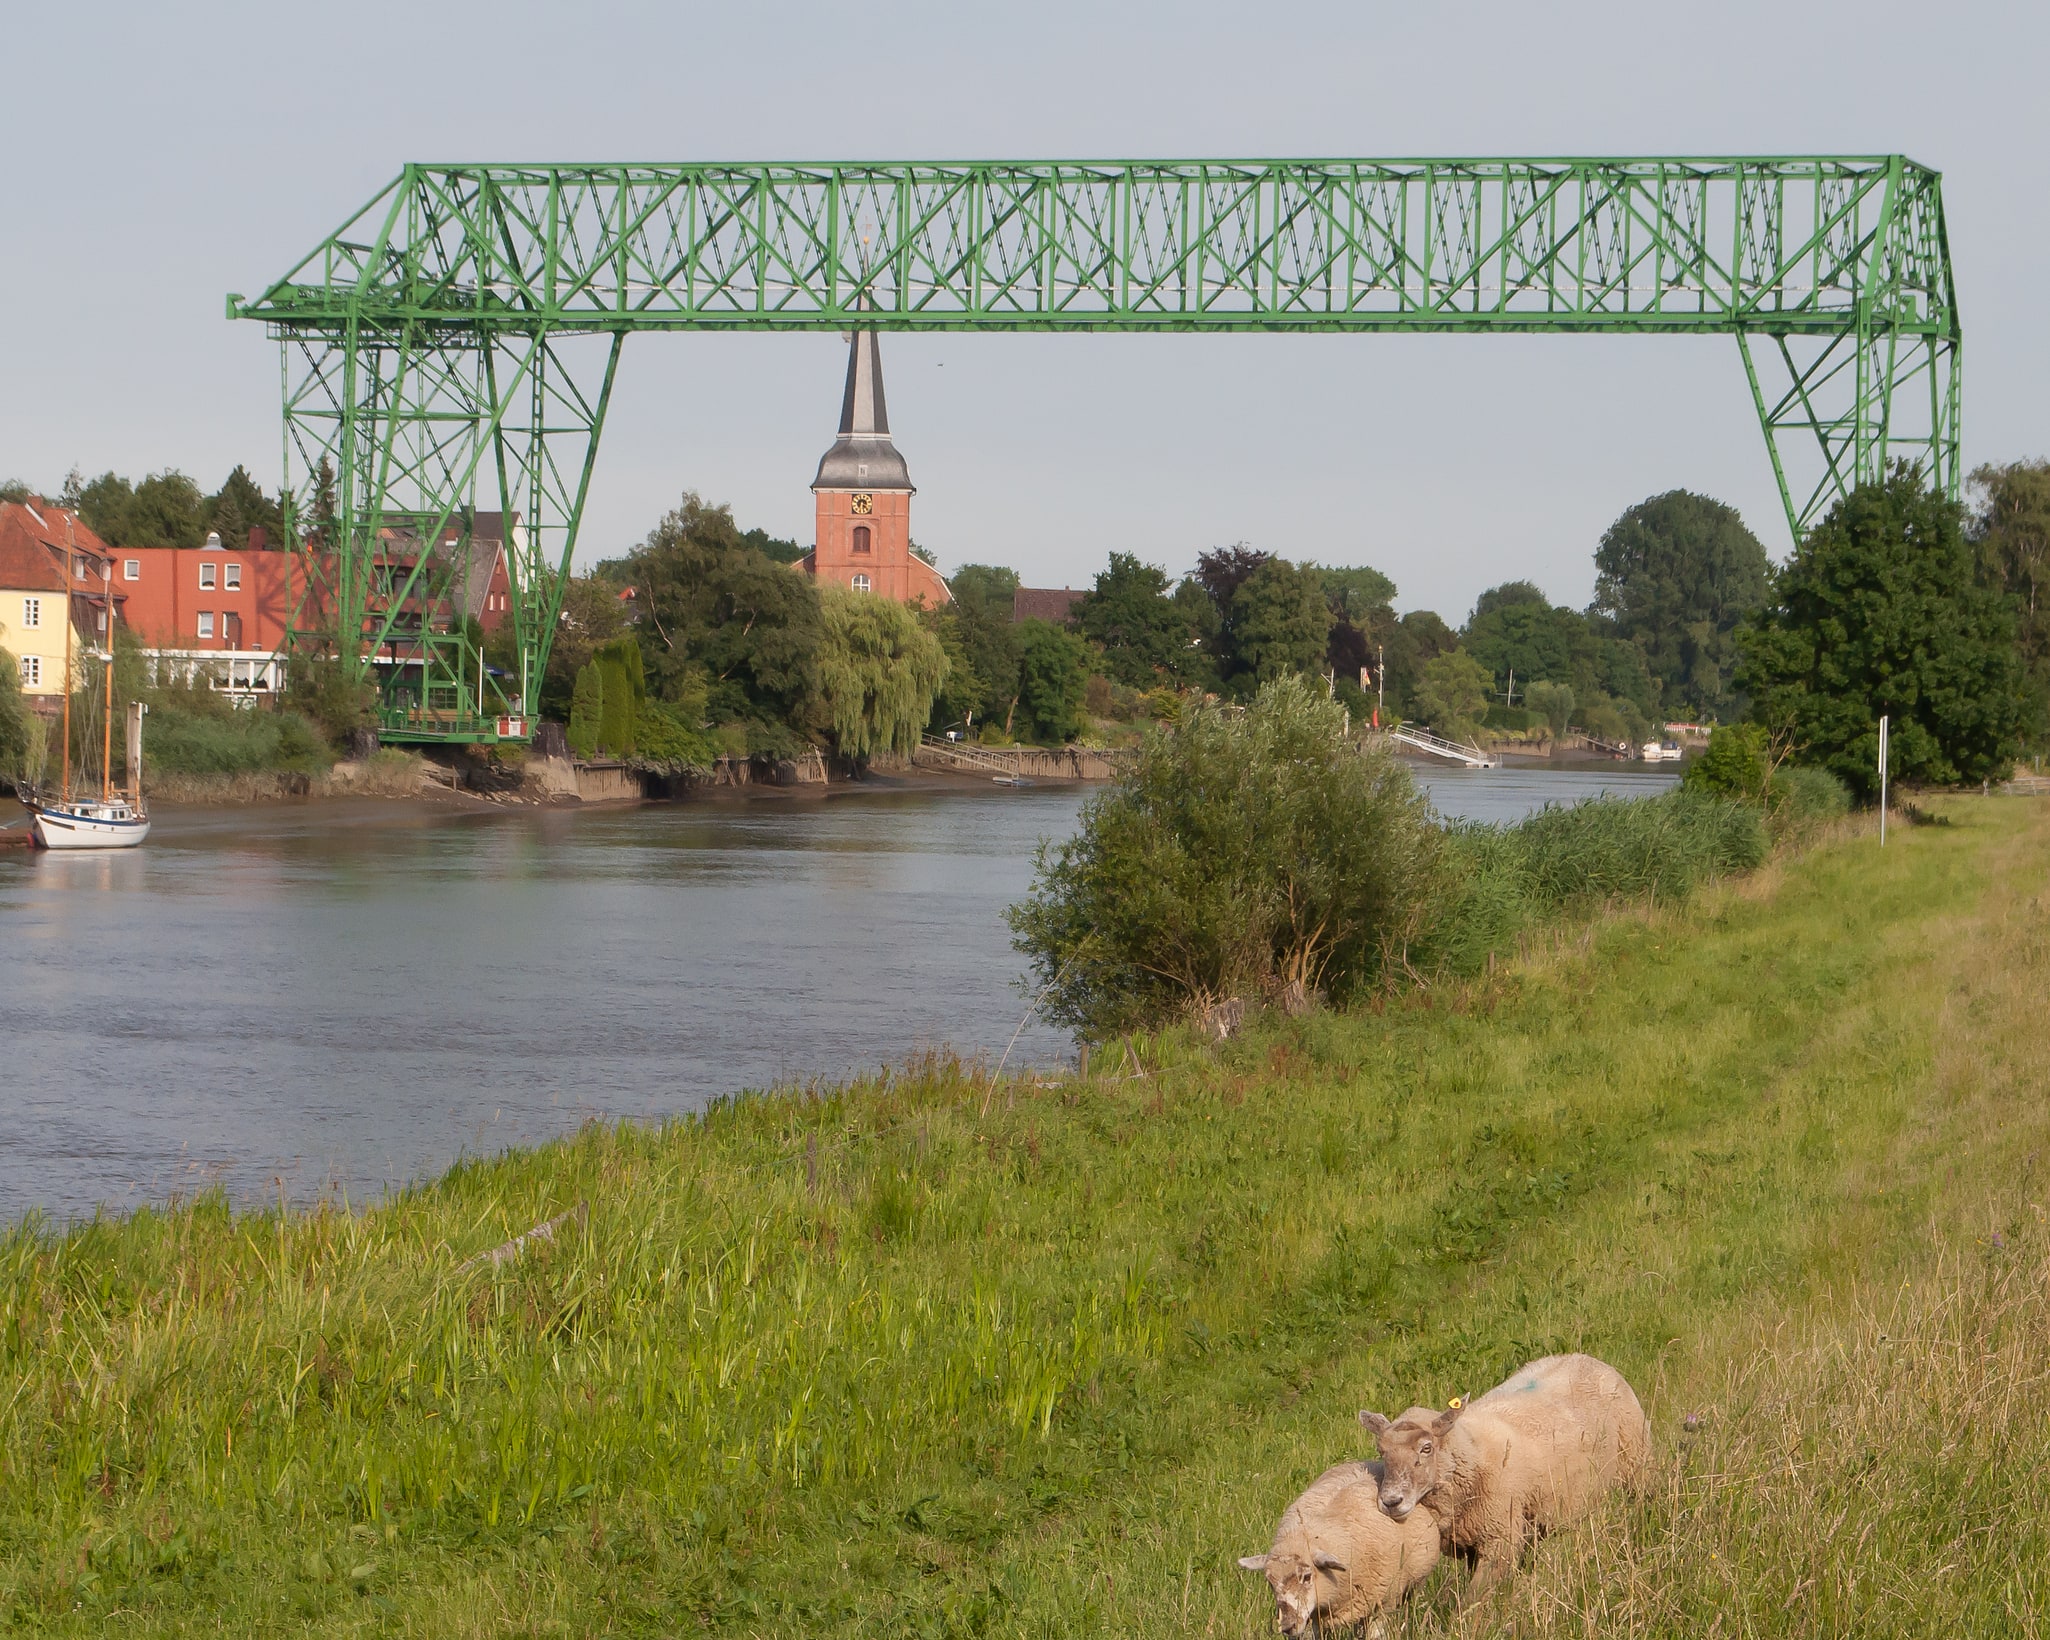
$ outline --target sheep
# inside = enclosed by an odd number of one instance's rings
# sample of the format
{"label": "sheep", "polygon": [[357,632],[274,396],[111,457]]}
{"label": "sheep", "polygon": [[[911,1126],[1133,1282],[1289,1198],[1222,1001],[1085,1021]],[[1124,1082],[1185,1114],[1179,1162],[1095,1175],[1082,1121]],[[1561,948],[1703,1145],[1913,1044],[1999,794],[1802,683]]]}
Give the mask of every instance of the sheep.
{"label": "sheep", "polygon": [[1401,1524],[1392,1520],[1379,1508],[1382,1465],[1350,1461],[1327,1470],[1284,1511],[1268,1553],[1239,1558],[1239,1567],[1265,1573],[1275,1595],[1280,1634],[1298,1635],[1316,1626],[1357,1624],[1370,1619],[1369,1640],[1385,1632],[1382,1616],[1433,1570],[1440,1558],[1439,1527],[1427,1514]]}
{"label": "sheep", "polygon": [[1413,1406],[1394,1421],[1363,1409],[1359,1421],[1374,1432],[1385,1469],[1378,1494],[1382,1510],[1395,1522],[1407,1522],[1420,1505],[1440,1528],[1443,1549],[1476,1562],[1464,1599],[1471,1603],[1512,1573],[1525,1538],[1558,1528],[1585,1514],[1611,1486],[1634,1482],[1651,1456],[1650,1425],[1629,1383],[1611,1367],[1582,1353],[1533,1361],[1480,1398],[1443,1412]]}

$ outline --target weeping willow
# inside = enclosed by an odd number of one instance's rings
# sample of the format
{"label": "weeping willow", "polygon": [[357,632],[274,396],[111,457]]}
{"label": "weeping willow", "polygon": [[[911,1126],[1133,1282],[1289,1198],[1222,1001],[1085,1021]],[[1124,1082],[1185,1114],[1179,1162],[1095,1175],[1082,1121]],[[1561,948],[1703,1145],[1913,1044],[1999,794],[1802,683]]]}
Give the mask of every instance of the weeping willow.
{"label": "weeping willow", "polygon": [[860,760],[890,750],[912,752],[948,673],[948,662],[940,643],[907,608],[883,597],[821,586],[823,635],[819,655],[820,689],[839,753]]}

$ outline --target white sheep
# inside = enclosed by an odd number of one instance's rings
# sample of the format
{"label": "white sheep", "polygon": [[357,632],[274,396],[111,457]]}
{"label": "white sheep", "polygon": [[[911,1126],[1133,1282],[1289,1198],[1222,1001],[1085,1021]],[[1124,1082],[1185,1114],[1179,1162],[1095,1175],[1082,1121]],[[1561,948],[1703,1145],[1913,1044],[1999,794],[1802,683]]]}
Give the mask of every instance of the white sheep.
{"label": "white sheep", "polygon": [[1380,1508],[1381,1465],[1349,1461],[1325,1471],[1283,1514],[1268,1553],[1239,1558],[1239,1567],[1265,1574],[1275,1594],[1279,1632],[1298,1635],[1315,1626],[1356,1624],[1370,1619],[1369,1640],[1385,1632],[1383,1616],[1435,1567],[1440,1557],[1438,1526],[1428,1513],[1398,1524]]}
{"label": "white sheep", "polygon": [[1384,1468],[1378,1502],[1393,1522],[1404,1523],[1422,1514],[1435,1520],[1444,1548],[1477,1560],[1465,1599],[1476,1599],[1512,1573],[1525,1538],[1563,1526],[1585,1514],[1611,1486],[1634,1480],[1650,1456],[1650,1427],[1635,1394],[1621,1374],[1592,1356],[1573,1354],[1533,1361],[1482,1397],[1441,1413],[1415,1406],[1393,1421],[1363,1409],[1359,1420],[1375,1433]]}

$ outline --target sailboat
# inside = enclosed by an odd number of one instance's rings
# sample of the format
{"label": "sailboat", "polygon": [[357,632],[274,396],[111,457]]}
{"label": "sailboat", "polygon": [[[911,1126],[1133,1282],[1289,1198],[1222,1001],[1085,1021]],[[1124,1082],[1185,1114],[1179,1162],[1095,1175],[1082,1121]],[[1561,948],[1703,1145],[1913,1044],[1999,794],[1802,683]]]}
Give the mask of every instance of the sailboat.
{"label": "sailboat", "polygon": [[71,789],[70,748],[70,622],[66,621],[65,690],[63,714],[63,767],[61,792],[54,800],[37,791],[26,799],[38,844],[50,850],[123,848],[139,846],[149,835],[150,822],[141,798],[141,738],[143,703],[130,703],[127,726],[127,790],[113,787],[111,777],[113,705],[112,598],[107,599],[107,650],[91,652],[91,658],[104,662],[103,691],[104,718],[98,798],[75,795]]}

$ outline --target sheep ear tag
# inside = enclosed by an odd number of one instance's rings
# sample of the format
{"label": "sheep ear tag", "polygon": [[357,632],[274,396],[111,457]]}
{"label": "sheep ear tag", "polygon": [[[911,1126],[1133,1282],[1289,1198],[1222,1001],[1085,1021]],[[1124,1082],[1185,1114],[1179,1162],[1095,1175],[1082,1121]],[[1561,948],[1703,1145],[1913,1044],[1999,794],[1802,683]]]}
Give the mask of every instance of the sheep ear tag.
{"label": "sheep ear tag", "polygon": [[1444,1435],[1458,1419],[1466,1404],[1466,1398],[1456,1396],[1451,1402],[1447,1410],[1434,1420],[1433,1431],[1440,1436]]}
{"label": "sheep ear tag", "polygon": [[1249,1571],[1263,1572],[1268,1564],[1269,1556],[1265,1554],[1257,1554],[1238,1558],[1238,1566]]}

